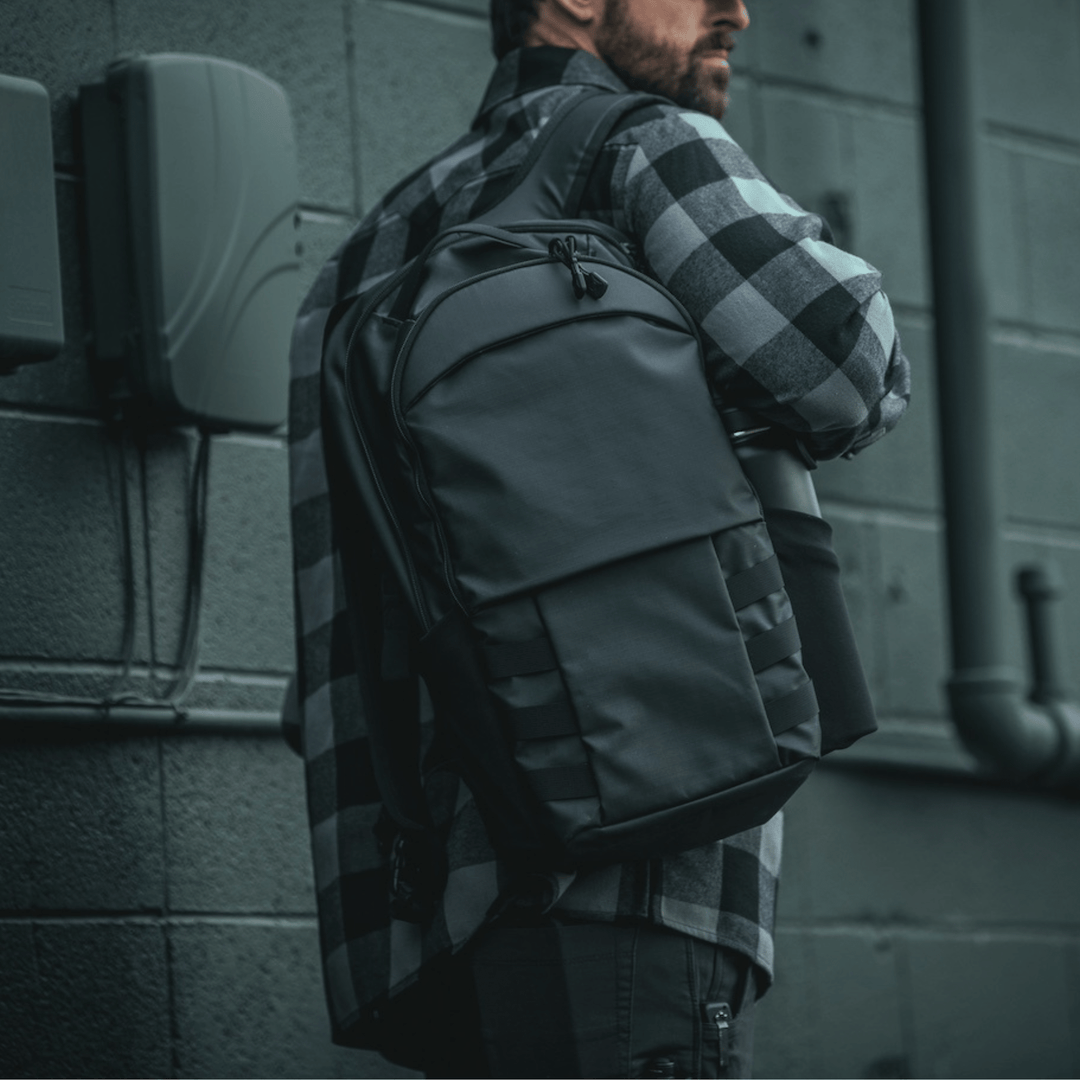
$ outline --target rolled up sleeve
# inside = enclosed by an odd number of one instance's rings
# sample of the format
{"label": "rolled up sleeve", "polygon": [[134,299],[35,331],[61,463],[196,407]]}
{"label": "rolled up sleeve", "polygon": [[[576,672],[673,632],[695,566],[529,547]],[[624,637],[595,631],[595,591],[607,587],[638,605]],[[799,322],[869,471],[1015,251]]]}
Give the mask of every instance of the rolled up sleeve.
{"label": "rolled up sleeve", "polygon": [[611,173],[617,224],[636,240],[649,271],[685,305],[702,330],[710,379],[717,398],[749,410],[796,433],[810,455],[820,459],[858,452],[890,430],[904,413],[910,394],[910,374],[877,269],[832,244],[827,224],[775,189],[715,119],[674,107],[651,107],[637,122],[616,134],[621,165]]}

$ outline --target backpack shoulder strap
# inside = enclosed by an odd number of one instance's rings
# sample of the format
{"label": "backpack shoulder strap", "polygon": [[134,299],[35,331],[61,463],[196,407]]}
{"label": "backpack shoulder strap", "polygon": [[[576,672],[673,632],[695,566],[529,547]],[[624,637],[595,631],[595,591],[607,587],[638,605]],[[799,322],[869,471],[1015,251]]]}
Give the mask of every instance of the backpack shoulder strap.
{"label": "backpack shoulder strap", "polygon": [[423,276],[426,258],[433,248],[451,233],[475,231],[475,226],[497,227],[525,221],[557,221],[577,216],[582,195],[597,154],[616,123],[629,112],[651,103],[670,105],[669,99],[643,93],[592,90],[567,97],[544,125],[515,173],[492,202],[486,204],[465,223],[437,233],[413,260],[401,283],[389,314],[392,319],[402,321],[408,318],[413,297]]}
{"label": "backpack shoulder strap", "polygon": [[555,220],[576,216],[585,185],[597,155],[615,125],[628,113],[650,103],[671,104],[667,99],[643,93],[621,93],[600,90],[573,95],[560,105],[542,129],[511,181],[507,193],[472,221],[495,226],[516,221]]}

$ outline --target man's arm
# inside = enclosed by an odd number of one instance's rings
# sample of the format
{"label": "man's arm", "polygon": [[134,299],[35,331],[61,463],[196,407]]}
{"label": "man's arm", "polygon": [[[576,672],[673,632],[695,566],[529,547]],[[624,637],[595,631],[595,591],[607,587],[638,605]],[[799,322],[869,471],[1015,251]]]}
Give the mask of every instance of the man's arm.
{"label": "man's arm", "polygon": [[797,433],[806,450],[818,460],[857,452],[890,430],[902,415],[909,397],[909,365],[901,350],[888,301],[881,289],[880,274],[866,262],[832,245],[828,225],[776,191],[715,119],[673,106],[645,109],[613,141],[622,145],[611,180],[616,223],[638,241],[651,272],[685,304],[703,331],[712,382],[717,396]]}

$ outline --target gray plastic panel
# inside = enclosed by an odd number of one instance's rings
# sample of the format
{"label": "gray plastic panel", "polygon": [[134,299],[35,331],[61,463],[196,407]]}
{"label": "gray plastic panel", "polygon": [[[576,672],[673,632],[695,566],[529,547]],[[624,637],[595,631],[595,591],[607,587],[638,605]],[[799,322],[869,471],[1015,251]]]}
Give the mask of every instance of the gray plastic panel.
{"label": "gray plastic panel", "polygon": [[298,301],[300,264],[297,242],[298,187],[295,144],[288,102],[283,89],[257,72],[226,60],[164,53],[130,60],[110,72],[110,84],[122,87],[136,280],[142,324],[145,391],[165,411],[223,428],[272,429],[286,418],[289,340]]}
{"label": "gray plastic panel", "polygon": [[30,80],[0,74],[0,370],[13,364],[50,358],[61,350],[64,340],[49,95],[43,86]]}

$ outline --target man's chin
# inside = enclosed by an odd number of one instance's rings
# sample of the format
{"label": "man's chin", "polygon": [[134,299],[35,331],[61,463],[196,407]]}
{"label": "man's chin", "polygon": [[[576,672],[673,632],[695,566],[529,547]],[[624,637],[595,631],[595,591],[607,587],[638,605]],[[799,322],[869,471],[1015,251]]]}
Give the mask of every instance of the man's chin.
{"label": "man's chin", "polygon": [[708,74],[698,68],[686,73],[673,89],[673,81],[662,82],[658,79],[649,75],[637,74],[621,66],[613,57],[602,52],[600,57],[630,89],[659,95],[668,98],[681,107],[702,112],[720,121],[728,107],[727,75]]}
{"label": "man's chin", "polygon": [[695,86],[682,88],[673,99],[680,106],[704,113],[719,121],[723,119],[729,103],[729,96],[727,90],[713,84],[706,86]]}

